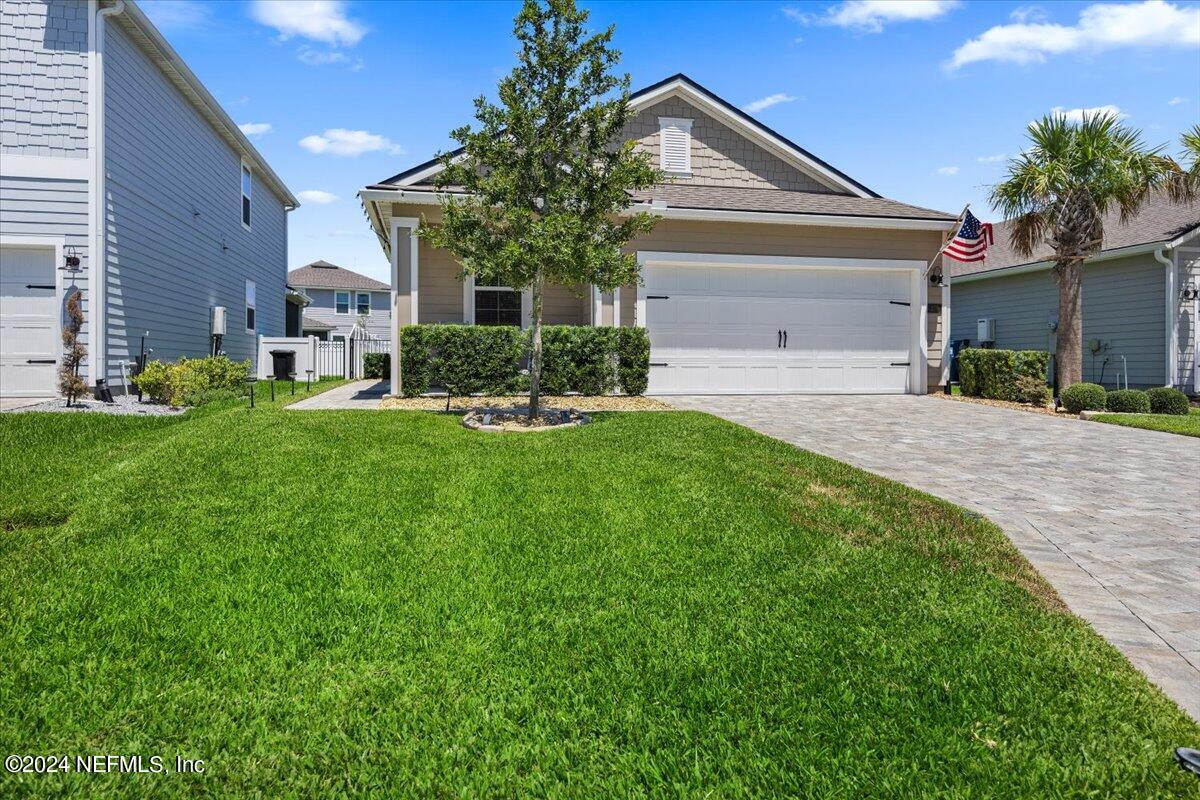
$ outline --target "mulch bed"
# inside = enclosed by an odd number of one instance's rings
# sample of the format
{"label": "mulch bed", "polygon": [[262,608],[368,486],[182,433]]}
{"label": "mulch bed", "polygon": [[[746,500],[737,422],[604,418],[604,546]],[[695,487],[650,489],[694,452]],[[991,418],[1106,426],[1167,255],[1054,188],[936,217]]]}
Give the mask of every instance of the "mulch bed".
{"label": "mulch bed", "polygon": [[[544,408],[571,408],[586,412],[605,411],[652,411],[673,410],[670,406],[660,400],[639,396],[543,396],[539,399]],[[483,408],[528,408],[528,395],[514,396],[471,396],[450,398],[450,409],[459,411]],[[381,409],[442,411],[446,410],[446,397],[386,398],[381,403]]]}
{"label": "mulch bed", "polygon": [[1069,418],[1074,417],[1066,412],[1056,411],[1052,404],[1044,407],[1039,407],[1028,404],[975,397],[969,397],[958,395],[948,395],[941,393],[937,393],[932,396],[954,401],[970,403],[1030,412]]}

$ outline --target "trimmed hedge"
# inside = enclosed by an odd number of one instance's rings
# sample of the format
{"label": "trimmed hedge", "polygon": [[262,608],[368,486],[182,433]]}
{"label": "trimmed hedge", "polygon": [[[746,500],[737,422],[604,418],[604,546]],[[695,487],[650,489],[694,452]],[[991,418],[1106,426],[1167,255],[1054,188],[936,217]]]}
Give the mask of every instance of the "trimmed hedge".
{"label": "trimmed hedge", "polygon": [[[1014,401],[1018,399],[1018,378],[1026,378],[1040,382],[1044,386],[1049,356],[1048,352],[1029,350],[1018,351],[995,349],[966,348],[958,356],[960,385],[963,395],[999,400]],[[1029,381],[1025,381],[1026,390],[1020,394],[1030,396]]]}
{"label": "trimmed hedge", "polygon": [[363,378],[388,378],[390,374],[390,353],[384,352],[374,352],[364,354],[363,359]]}
{"label": "trimmed hedge", "polygon": [[1152,414],[1185,415],[1189,414],[1189,402],[1186,394],[1180,390],[1168,387],[1159,387],[1147,390],[1146,394],[1150,404],[1150,410]]}
{"label": "trimmed hedge", "polygon": [[1106,391],[1102,386],[1092,383],[1077,383],[1068,387],[1061,392],[1060,396],[1063,406],[1069,413],[1078,414],[1085,410],[1102,411],[1106,409]]}
{"label": "trimmed hedge", "polygon": [[1151,412],[1151,402],[1145,391],[1133,389],[1123,389],[1110,392],[1106,396],[1105,406],[1109,412],[1147,414]]}
{"label": "trimmed hedge", "polygon": [[133,379],[134,386],[153,400],[175,406],[184,405],[200,405],[218,399],[225,399],[235,392],[239,397],[244,392],[245,384],[250,372],[250,360],[233,362],[223,355],[197,359],[183,358],[176,362],[150,361],[140,374]]}
{"label": "trimmed hedge", "polygon": [[[452,394],[509,394],[528,389],[528,378],[521,374],[521,362],[528,352],[529,334],[510,326],[418,325],[401,329],[401,392],[408,397],[422,395],[432,386],[442,386]],[[549,396],[573,392],[592,396],[610,393],[621,387],[626,394],[643,394],[648,381],[649,343],[644,329],[576,326],[542,326],[543,361],[541,391]]]}

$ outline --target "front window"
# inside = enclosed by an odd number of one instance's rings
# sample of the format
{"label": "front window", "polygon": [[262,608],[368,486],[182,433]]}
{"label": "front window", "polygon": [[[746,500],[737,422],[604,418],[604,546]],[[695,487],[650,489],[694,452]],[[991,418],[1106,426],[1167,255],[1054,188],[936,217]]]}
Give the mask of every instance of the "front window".
{"label": "front window", "polygon": [[350,293],[348,292],[339,291],[335,293],[335,312],[338,314],[348,314],[350,309]]}
{"label": "front window", "polygon": [[479,325],[521,325],[521,292],[500,284],[497,280],[483,282],[477,281],[475,289],[475,323]]}
{"label": "front window", "polygon": [[369,315],[371,307],[370,304],[370,294],[366,292],[358,292],[356,300],[356,311],[358,315]]}
{"label": "front window", "polygon": [[241,220],[244,227],[250,230],[251,224],[251,201],[252,183],[251,172],[249,166],[243,163],[241,169]]}
{"label": "front window", "polygon": [[256,330],[256,286],[254,281],[248,280],[245,283],[245,304],[246,308],[245,315],[246,329],[248,333],[254,333]]}

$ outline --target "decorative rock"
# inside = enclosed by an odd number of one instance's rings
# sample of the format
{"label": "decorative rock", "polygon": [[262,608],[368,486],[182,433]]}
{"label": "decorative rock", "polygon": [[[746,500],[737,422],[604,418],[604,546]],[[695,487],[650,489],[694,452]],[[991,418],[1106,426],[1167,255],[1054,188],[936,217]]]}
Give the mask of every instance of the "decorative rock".
{"label": "decorative rock", "polygon": [[589,416],[572,409],[562,410],[544,409],[539,413],[536,421],[531,425],[528,419],[528,408],[496,409],[472,409],[463,417],[462,424],[469,429],[484,431],[505,431],[520,432],[552,430],[589,424],[592,420]]}

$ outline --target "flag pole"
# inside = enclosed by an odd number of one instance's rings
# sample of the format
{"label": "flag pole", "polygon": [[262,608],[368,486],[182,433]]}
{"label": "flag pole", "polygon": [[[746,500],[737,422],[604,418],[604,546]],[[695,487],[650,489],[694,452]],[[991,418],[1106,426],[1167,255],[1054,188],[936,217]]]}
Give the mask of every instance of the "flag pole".
{"label": "flag pole", "polygon": [[953,228],[944,236],[943,241],[938,251],[928,263],[923,273],[924,277],[928,275],[937,259],[944,251],[947,246],[953,239],[961,228],[964,219],[970,207],[970,203],[967,203],[959,215]]}

